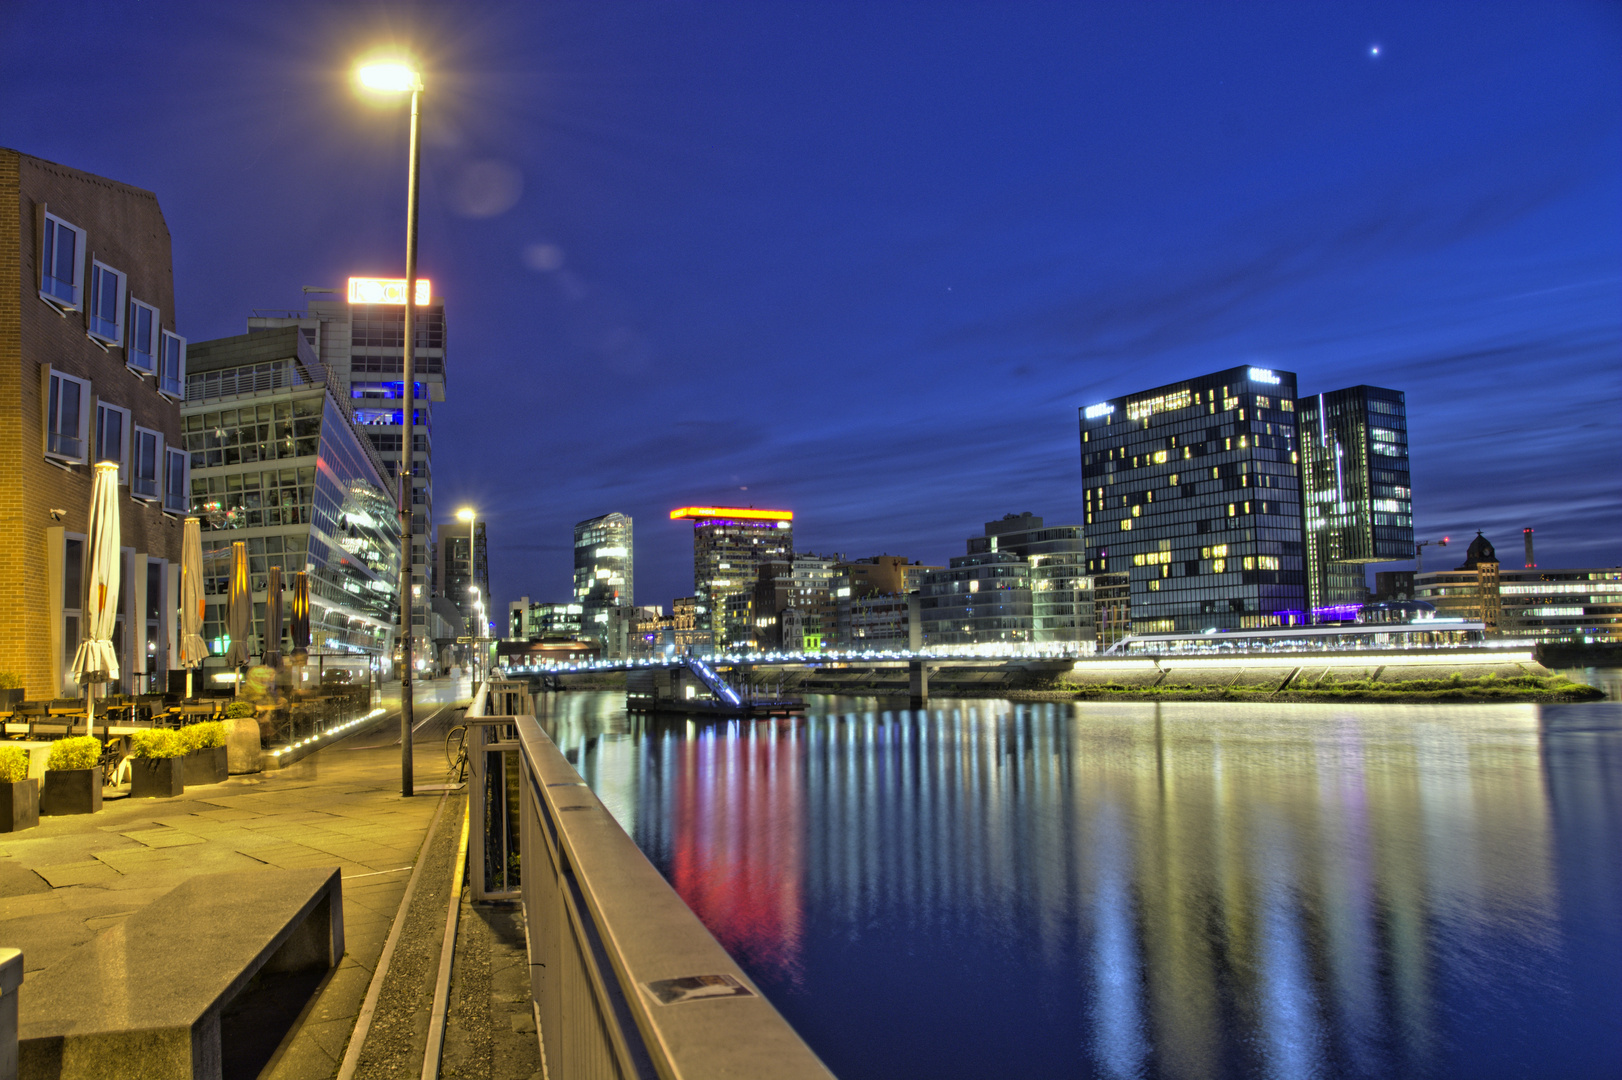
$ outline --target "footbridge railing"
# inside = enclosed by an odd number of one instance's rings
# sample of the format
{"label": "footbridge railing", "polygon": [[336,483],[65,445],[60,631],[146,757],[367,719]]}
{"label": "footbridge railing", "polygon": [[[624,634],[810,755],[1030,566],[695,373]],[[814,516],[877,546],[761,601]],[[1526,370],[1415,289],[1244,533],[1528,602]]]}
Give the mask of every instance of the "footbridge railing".
{"label": "footbridge railing", "polygon": [[676,1080],[703,1076],[772,1077],[787,1080],[833,1080],[828,1070],[727,954],[636,846],[540,727],[524,682],[494,681],[482,683],[467,714],[470,765],[472,883],[475,899],[511,899],[522,903],[528,934],[530,980],[547,1074],[556,1080],[573,1077]]}

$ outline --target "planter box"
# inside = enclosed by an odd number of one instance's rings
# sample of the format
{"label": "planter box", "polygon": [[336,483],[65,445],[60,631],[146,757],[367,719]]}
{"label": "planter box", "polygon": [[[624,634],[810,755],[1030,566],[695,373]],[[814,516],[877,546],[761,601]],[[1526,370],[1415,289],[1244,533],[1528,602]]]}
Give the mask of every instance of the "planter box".
{"label": "planter box", "polygon": [[24,688],[0,688],[0,712],[13,712],[24,702]]}
{"label": "planter box", "polygon": [[184,790],[184,757],[169,758],[131,758],[132,787],[130,795],[134,798],[167,798],[181,795]]}
{"label": "planter box", "polygon": [[39,817],[39,786],[36,780],[31,778],[15,782],[0,782],[0,832],[13,832],[37,826]]}
{"label": "planter box", "polygon": [[196,751],[181,759],[184,763],[184,783],[188,787],[221,783],[228,779],[228,749],[225,745]]}
{"label": "planter box", "polygon": [[40,813],[47,816],[95,813],[102,808],[102,767],[97,766],[89,769],[71,770],[46,770],[44,783],[40,795]]}

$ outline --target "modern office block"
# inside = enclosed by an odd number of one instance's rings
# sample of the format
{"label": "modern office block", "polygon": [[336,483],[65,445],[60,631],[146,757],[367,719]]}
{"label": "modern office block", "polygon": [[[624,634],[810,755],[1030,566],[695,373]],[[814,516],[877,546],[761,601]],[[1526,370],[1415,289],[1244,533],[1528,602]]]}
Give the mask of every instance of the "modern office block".
{"label": "modern office block", "polygon": [[1599,643],[1622,643],[1622,567],[1566,569],[1533,568],[1499,569],[1501,628],[1505,636],[1548,641]]}
{"label": "modern office block", "polygon": [[1307,605],[1313,621],[1324,621],[1355,614],[1367,597],[1365,564],[1413,559],[1414,540],[1405,399],[1400,391],[1362,385],[1297,399],[1295,408],[1299,439],[1302,517]]}
{"label": "modern office block", "polygon": [[1031,565],[1032,641],[1039,643],[1065,643],[1089,650],[1096,642],[1096,626],[1093,609],[1092,580],[1086,565],[1086,543],[1082,526],[1045,526],[1044,519],[1027,512],[986,523],[983,536],[968,539],[969,554],[997,551],[1011,552],[1026,560]]}
{"label": "modern office block", "polygon": [[[399,586],[400,528],[385,468],[372,446],[355,432],[345,388],[321,364],[296,328],[288,328],[191,344],[186,399],[181,411],[191,476],[190,509],[201,519],[204,550],[228,553],[232,541],[245,541],[254,596],[255,651],[262,648],[268,568],[282,568],[284,635],[290,631],[289,608],[294,572],[310,574],[311,649],[319,653],[348,655],[383,664],[392,655]],[[225,623],[229,559],[205,557],[205,638],[212,654],[223,654],[229,645]],[[284,636],[283,653],[293,647]]]}
{"label": "modern office block", "polygon": [[0,459],[5,462],[0,492],[0,576],[6,595],[0,607],[0,670],[16,674],[30,700],[79,695],[81,688],[69,673],[81,636],[86,538],[94,465],[101,460],[118,462],[121,560],[120,618],[112,636],[122,675],[109,691],[144,691],[175,662],[181,520],[188,507],[187,457],[182,448],[179,401],[184,397],[187,344],[178,332],[169,229],[153,192],[0,147],[0,330]]}
{"label": "modern office block", "polygon": [[1135,633],[1262,627],[1299,622],[1305,606],[1294,374],[1255,367],[1238,367],[1098,403],[1080,410],[1081,462],[1085,492],[1087,567],[1090,573],[1128,573],[1132,627]]}
{"label": "modern office block", "polygon": [[1029,643],[1033,636],[1030,566],[1023,558],[1010,552],[996,551],[950,558],[948,568],[925,574],[919,593],[919,615],[925,647]]}
{"label": "modern office block", "polygon": [[574,575],[574,599],[585,608],[586,633],[604,644],[606,655],[618,655],[608,647],[613,609],[634,607],[633,521],[630,517],[616,512],[581,521],[574,526],[573,541]]}
{"label": "modern office block", "polygon": [[583,628],[583,605],[574,602],[546,603],[532,602],[529,597],[525,596],[509,603],[509,637],[533,641],[548,639],[561,639],[576,640],[581,637]]}
{"label": "modern office block", "polygon": [[[447,523],[436,547],[437,561],[436,577],[441,595],[452,603],[461,614],[461,623],[470,627],[474,623],[479,602],[483,603],[487,622],[489,617],[490,591],[486,521],[475,520],[470,538],[467,523]],[[473,628],[463,633],[484,633],[483,629]],[[427,590],[428,581],[421,583]]]}
{"label": "modern office block", "polygon": [[[694,535],[695,642],[698,647],[727,648],[747,643],[752,637],[751,617],[752,599],[761,563],[793,559],[792,511],[729,507],[683,507],[670,512],[671,519],[691,521]],[[741,595],[744,600],[727,603],[727,596]]]}

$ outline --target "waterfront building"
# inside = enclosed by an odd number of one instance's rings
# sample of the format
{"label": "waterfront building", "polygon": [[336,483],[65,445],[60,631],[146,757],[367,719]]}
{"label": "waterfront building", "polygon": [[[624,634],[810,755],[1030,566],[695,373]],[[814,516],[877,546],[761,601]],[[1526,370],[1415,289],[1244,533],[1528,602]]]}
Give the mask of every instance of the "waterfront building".
{"label": "waterfront building", "polygon": [[1488,634],[1500,633],[1502,618],[1502,604],[1500,590],[1500,566],[1493,546],[1479,531],[1467,550],[1465,562],[1452,570],[1416,573],[1414,581],[1414,600],[1432,604],[1438,618],[1461,619],[1468,622],[1480,622]]}
{"label": "waterfront building", "polygon": [[575,602],[543,603],[532,602],[527,595],[509,603],[509,634],[510,638],[537,641],[554,638],[572,640],[581,638],[583,630],[583,605]]}
{"label": "waterfront building", "polygon": [[0,152],[0,287],[0,366],[0,455],[6,478],[0,486],[0,579],[7,593],[0,607],[0,670],[17,675],[28,699],[47,699],[81,694],[69,671],[81,636],[86,538],[94,464],[105,459],[119,463],[121,568],[113,646],[119,657],[120,679],[106,690],[147,692],[177,660],[178,567],[182,517],[188,510],[187,458],[182,447],[179,402],[184,396],[188,344],[177,327],[169,231],[154,193],[9,149]]}
{"label": "waterfront building", "polygon": [[1023,558],[1031,565],[1033,636],[1035,642],[1069,643],[1090,652],[1096,642],[1096,627],[1093,608],[1092,579],[1086,568],[1086,544],[1082,526],[1045,526],[1044,519],[1028,513],[1007,515],[999,521],[985,523],[983,536],[968,539],[969,554],[1006,550]]}
{"label": "waterfront building", "polygon": [[1352,614],[1367,598],[1365,564],[1414,559],[1414,540],[1405,399],[1400,391],[1362,385],[1297,399],[1295,409],[1300,459],[1302,525],[1308,610],[1312,621],[1328,621]]}
{"label": "waterfront building", "polygon": [[1135,633],[1275,626],[1300,620],[1306,602],[1300,520],[1300,485],[1295,426],[1295,374],[1253,367],[1238,367],[1105,401],[1079,410],[1088,572],[1128,573],[1132,627]]}
{"label": "waterfront building", "polygon": [[674,598],[672,603],[671,626],[674,643],[677,653],[684,655],[695,652],[703,645],[708,646],[708,637],[700,631],[697,613],[699,602],[696,596]]}
{"label": "waterfront building", "polygon": [[1130,575],[1124,572],[1092,573],[1092,591],[1094,615],[1096,627],[1096,650],[1101,653],[1131,634]]}
{"label": "waterfront building", "polygon": [[[752,639],[752,600],[759,567],[766,562],[793,558],[792,511],[729,507],[682,507],[670,512],[671,519],[692,522],[696,629],[695,649],[728,648]],[[742,596],[742,600],[727,601],[728,596]]]}
{"label": "waterfront building", "polygon": [[[205,617],[203,635],[215,659],[229,648],[226,625],[230,544],[245,541],[254,600],[254,653],[262,650],[268,568],[282,569],[284,634],[290,632],[289,610],[293,572],[308,571],[310,584],[311,648],[317,652],[347,654],[380,664],[393,654],[399,586],[400,528],[386,469],[370,443],[357,435],[343,385],[322,366],[302,333],[290,328],[193,343],[189,351],[185,401],[181,409],[185,450],[189,456],[191,511],[201,519],[204,550]],[[284,636],[281,651],[290,652],[291,640]]]}
{"label": "waterfront building", "polygon": [[[445,531],[436,545],[438,564],[436,571],[443,596],[456,606],[461,615],[460,624],[477,629],[460,632],[484,634],[488,629],[477,628],[477,604],[483,602],[487,623],[491,598],[489,577],[486,523],[480,519],[473,523],[471,538],[467,525],[452,521],[445,523]],[[429,585],[425,580],[422,584],[425,590]]]}
{"label": "waterfront building", "polygon": [[[605,657],[623,656],[611,644],[609,639],[617,633],[609,624],[619,617],[613,609],[634,607],[633,520],[628,516],[615,512],[582,521],[574,525],[573,542],[574,564],[574,599],[583,606],[587,634],[603,643]],[[617,635],[622,638],[635,633],[634,621],[626,631]]]}
{"label": "waterfront building", "polygon": [[674,617],[664,613],[661,605],[644,605],[635,608],[637,620],[633,648],[633,656],[646,657],[662,654],[666,646],[674,647]]}
{"label": "waterfront building", "polygon": [[1499,584],[1502,633],[1511,637],[1586,643],[1622,642],[1622,567],[1573,569],[1550,569],[1533,566],[1520,569],[1499,569]]}
{"label": "waterfront building", "polygon": [[842,599],[839,605],[840,649],[856,651],[897,651],[921,648],[925,640],[921,616],[921,595],[897,593],[873,593]]}
{"label": "waterfront building", "polygon": [[433,472],[432,405],[446,399],[446,318],[444,301],[435,297],[429,279],[419,278],[414,315],[414,408],[409,452],[405,447],[404,389],[402,385],[404,337],[404,281],[352,276],[346,289],[305,287],[306,301],[304,309],[256,309],[246,323],[250,333],[295,326],[336,382],[338,394],[350,397],[355,423],[384,463],[391,492],[397,492],[402,462],[410,461],[414,534],[410,543],[414,591],[413,638],[441,643],[456,631],[436,615],[428,599],[435,594],[446,595],[461,608],[466,597],[449,593],[445,582],[437,578]]}
{"label": "waterfront building", "polygon": [[795,553],[793,560],[792,606],[800,613],[800,642],[797,648],[803,651],[817,651],[832,643],[836,635],[836,611],[833,592],[837,568],[845,559],[842,554],[820,555],[809,553]]}
{"label": "waterfront building", "polygon": [[1029,643],[1033,637],[1030,564],[1012,552],[994,551],[951,558],[948,568],[924,575],[919,594],[919,613],[922,642],[924,647]]}

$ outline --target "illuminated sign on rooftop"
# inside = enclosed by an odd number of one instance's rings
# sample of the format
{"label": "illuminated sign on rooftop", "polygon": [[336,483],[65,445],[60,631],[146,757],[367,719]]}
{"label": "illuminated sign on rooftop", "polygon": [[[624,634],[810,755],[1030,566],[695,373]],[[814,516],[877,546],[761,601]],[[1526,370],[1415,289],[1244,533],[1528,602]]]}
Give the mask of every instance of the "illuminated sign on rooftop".
{"label": "illuminated sign on rooftop", "polygon": [[1089,406],[1084,410],[1084,415],[1086,419],[1093,419],[1111,414],[1115,411],[1114,406],[1106,403],[1102,403]]}
{"label": "illuminated sign on rooftop", "polygon": [[1274,385],[1281,385],[1281,378],[1271,370],[1254,367],[1249,367],[1249,380]]}
{"label": "illuminated sign on rooftop", "polygon": [[[348,278],[348,301],[353,304],[373,304],[406,305],[406,279],[352,278]],[[416,295],[415,306],[427,306],[430,302],[431,288],[429,279],[419,277],[416,281]]]}
{"label": "illuminated sign on rooftop", "polygon": [[786,510],[769,510],[750,508],[720,507],[684,507],[670,511],[670,520],[690,519],[726,518],[730,519],[789,522],[793,517],[793,512]]}

